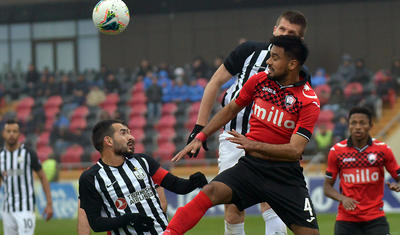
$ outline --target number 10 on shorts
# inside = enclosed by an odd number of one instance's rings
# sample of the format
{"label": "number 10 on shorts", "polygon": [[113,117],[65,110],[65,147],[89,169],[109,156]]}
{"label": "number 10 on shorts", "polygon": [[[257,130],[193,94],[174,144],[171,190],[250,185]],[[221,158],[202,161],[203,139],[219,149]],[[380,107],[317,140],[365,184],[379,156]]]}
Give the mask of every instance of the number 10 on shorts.
{"label": "number 10 on shorts", "polygon": [[311,205],[309,198],[305,198],[304,209],[304,211],[308,211],[310,215],[310,218],[305,220],[308,222],[310,223],[315,219],[315,215],[314,217]]}

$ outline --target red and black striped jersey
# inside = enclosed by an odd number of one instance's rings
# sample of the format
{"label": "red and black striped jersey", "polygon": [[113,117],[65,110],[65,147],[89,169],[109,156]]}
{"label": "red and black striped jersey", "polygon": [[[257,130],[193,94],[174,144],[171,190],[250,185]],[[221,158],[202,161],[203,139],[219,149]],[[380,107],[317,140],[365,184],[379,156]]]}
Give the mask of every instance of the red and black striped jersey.
{"label": "red and black striped jersey", "polygon": [[293,134],[298,134],[309,140],[311,136],[320,111],[320,105],[319,100],[315,93],[307,81],[302,78],[295,84],[284,86],[273,80],[269,79],[265,72],[260,72],[249,79],[242,89],[238,97],[235,101],[239,106],[244,107],[254,102],[252,114],[250,120],[250,132],[246,134],[247,137],[254,140],[272,144],[284,144],[289,143]]}

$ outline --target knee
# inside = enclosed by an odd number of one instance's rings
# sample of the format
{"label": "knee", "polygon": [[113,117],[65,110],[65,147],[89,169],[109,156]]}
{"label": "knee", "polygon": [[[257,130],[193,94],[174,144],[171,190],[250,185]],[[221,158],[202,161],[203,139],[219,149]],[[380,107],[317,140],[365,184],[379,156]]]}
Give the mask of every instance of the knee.
{"label": "knee", "polygon": [[232,195],[232,190],[224,184],[219,182],[210,182],[210,183],[203,187],[202,191],[207,195],[213,204],[213,205],[229,203],[231,199]]}
{"label": "knee", "polygon": [[[232,224],[236,224],[243,223],[244,221],[245,216],[245,212],[244,211],[240,211],[233,205],[228,205],[230,206],[225,208],[225,219],[227,223]],[[229,207],[235,207],[234,209]]]}

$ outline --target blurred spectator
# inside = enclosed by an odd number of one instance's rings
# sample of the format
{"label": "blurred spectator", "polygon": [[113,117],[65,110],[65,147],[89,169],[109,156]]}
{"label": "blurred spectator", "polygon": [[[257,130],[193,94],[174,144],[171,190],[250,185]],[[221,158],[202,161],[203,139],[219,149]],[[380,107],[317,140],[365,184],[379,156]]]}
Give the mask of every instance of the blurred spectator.
{"label": "blurred spectator", "polygon": [[[158,72],[161,73],[159,72],[164,71],[167,73],[166,76],[167,77],[169,77],[170,79],[171,75],[171,70],[169,65],[165,62],[161,62],[158,67]],[[159,74],[159,78],[160,76],[160,74]]]}
{"label": "blurred spectator", "polygon": [[238,46],[239,45],[247,41],[247,39],[242,37],[243,38],[239,38],[238,42]]}
{"label": "blurred spectator", "polygon": [[181,67],[177,67],[176,69],[175,67],[174,74],[174,78],[177,79],[181,79],[186,80],[185,77],[185,70]]}
{"label": "blurred spectator", "polygon": [[319,153],[320,152],[324,154],[324,156],[326,156],[332,144],[332,131],[328,129],[326,123],[325,125],[324,123],[319,125],[315,134],[315,138],[317,145]]}
{"label": "blurred spectator", "polygon": [[105,110],[101,110],[101,112],[99,112],[99,119],[98,117],[99,121],[100,121],[112,119],[111,115],[106,111]]}
{"label": "blurred spectator", "polygon": [[68,126],[62,125],[54,126],[50,134],[50,144],[53,149],[59,153],[61,153],[65,151],[67,147],[71,146],[75,137],[70,131],[69,132]]}
{"label": "blurred spectator", "polygon": [[213,62],[212,71],[213,72],[214,72],[223,64],[224,60],[223,56],[219,56],[221,55],[217,56],[216,56]]}
{"label": "blurred spectator", "polygon": [[104,83],[104,82],[106,79],[109,73],[109,72],[108,68],[104,65],[102,65],[100,69],[100,71],[95,78],[93,82],[94,82],[95,84],[96,82],[99,87],[103,87]]}
{"label": "blurred spectator", "polygon": [[400,58],[395,58],[393,61],[391,68],[391,75],[394,81],[396,87],[396,91],[399,95],[400,93]]}
{"label": "blurred spectator", "polygon": [[193,60],[192,64],[192,68],[191,66],[192,73],[191,80],[201,78],[205,78],[209,79],[210,77],[210,71],[208,67],[203,58],[199,57],[197,57]]}
{"label": "blurred spectator", "polygon": [[27,94],[31,96],[33,96],[35,93],[35,85],[38,81],[39,83],[39,74],[36,70],[35,66],[32,64],[30,64],[28,70],[27,74],[26,75],[26,80],[25,78],[27,89]]}
{"label": "blurred spectator", "polygon": [[97,106],[104,101],[105,101],[106,97],[106,95],[103,90],[100,89],[97,85],[93,85],[90,89],[90,90],[86,97],[86,104],[89,106]]}
{"label": "blurred spectator", "polygon": [[313,77],[312,75],[312,83],[313,87],[315,87],[326,84],[325,70],[322,68],[318,68],[315,73]]}
{"label": "blurred spectator", "polygon": [[344,92],[346,97],[346,107],[349,108],[355,106],[357,106],[359,103],[363,98],[363,88],[361,84],[357,82],[352,82],[347,85]]}
{"label": "blurred spectator", "polygon": [[122,82],[127,82],[129,81],[129,77],[127,72],[126,69],[121,67],[121,68],[118,69],[118,73],[115,76],[117,81]]}
{"label": "blurred spectator", "polygon": [[188,96],[189,101],[194,102],[201,101],[202,95],[203,97],[204,89],[196,80],[192,80],[190,85],[187,90]]}
{"label": "blurred spectator", "polygon": [[172,97],[172,101],[177,102],[183,102],[187,101],[188,97],[188,89],[187,85],[184,84],[183,79],[179,79],[175,80],[175,83],[172,88],[171,97]]}
{"label": "blurred spectator", "polygon": [[18,81],[17,78],[16,80],[10,72],[8,75],[7,73],[7,77],[6,81],[10,81],[6,83],[7,87],[5,87],[5,94],[8,95],[11,100],[15,100],[19,99],[20,95],[23,91],[24,89]]}
{"label": "blurred spectator", "polygon": [[85,76],[81,74],[79,75],[78,76],[76,82],[75,80],[73,87],[74,85],[74,92],[77,91],[82,91],[85,95],[88,92],[89,88],[89,84],[86,80]]}
{"label": "blurred spectator", "polygon": [[147,110],[148,118],[152,121],[157,120],[160,116],[161,115],[162,101],[162,89],[160,85],[159,86],[158,81],[156,77],[152,77],[152,83],[148,88],[146,91],[147,100],[148,112]]}
{"label": "blurred spectator", "polygon": [[331,142],[335,143],[344,140],[347,136],[347,121],[345,116],[340,116],[338,122],[335,123],[335,126],[333,132],[333,141]]}
{"label": "blurred spectator", "polygon": [[36,97],[40,97],[44,96],[47,88],[47,81],[48,79],[46,75],[42,75],[40,78],[40,80],[37,84],[36,82],[35,89],[36,93],[35,94]]}
{"label": "blurred spectator", "polygon": [[350,55],[346,54],[345,53],[342,57],[342,62],[339,66],[337,71],[333,77],[332,75],[331,82],[334,84],[339,84],[343,85],[349,82],[354,76],[355,72],[355,68]]}
{"label": "blurred spectator", "polygon": [[153,78],[155,77],[154,73],[149,71],[149,73],[148,71],[144,77],[143,76],[143,81],[144,89],[147,90],[148,88],[152,83]]}
{"label": "blurred spectator", "polygon": [[51,74],[48,78],[44,94],[44,96],[49,97],[54,95],[58,95],[59,93],[59,85],[56,81],[54,76],[52,75]]}
{"label": "blurred spectator", "polygon": [[118,80],[116,80],[115,75],[113,73],[109,73],[104,83],[105,86],[104,87],[107,94],[112,93],[120,93],[121,89],[120,84]]}
{"label": "blurred spectator", "polygon": [[366,68],[365,63],[363,59],[360,58],[355,61],[355,70],[353,78],[349,81],[352,82],[358,82],[362,84],[364,86],[366,86],[371,82],[372,74],[370,70]]}
{"label": "blurred spectator", "polygon": [[143,59],[140,63],[139,69],[137,73],[137,76],[147,76],[145,75],[149,72],[153,72],[152,66],[151,66],[149,61],[147,59]]}
{"label": "blurred spectator", "polygon": [[63,75],[59,84],[59,89],[58,87],[59,93],[59,95],[65,99],[65,97],[70,96],[72,95],[73,85],[68,75]]}

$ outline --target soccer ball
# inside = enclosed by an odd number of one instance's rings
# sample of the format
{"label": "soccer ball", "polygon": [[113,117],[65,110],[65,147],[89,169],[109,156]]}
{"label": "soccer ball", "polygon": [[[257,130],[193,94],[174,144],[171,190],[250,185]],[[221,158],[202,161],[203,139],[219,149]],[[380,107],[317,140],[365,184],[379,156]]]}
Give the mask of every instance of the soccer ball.
{"label": "soccer ball", "polygon": [[129,10],[125,3],[121,0],[100,0],[96,5],[93,10],[92,18],[93,22],[96,27],[101,33],[113,35],[118,34],[122,32],[126,29],[130,19]]}

